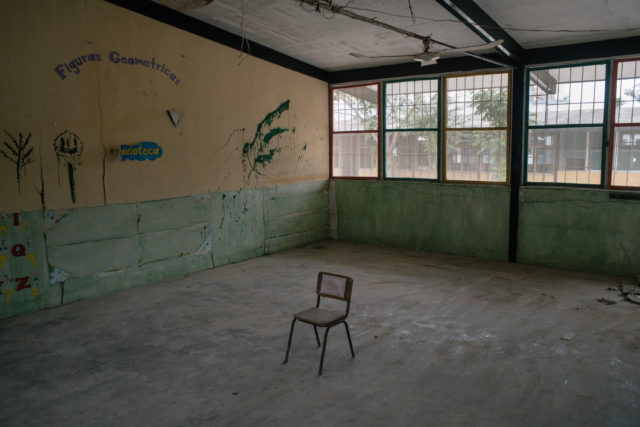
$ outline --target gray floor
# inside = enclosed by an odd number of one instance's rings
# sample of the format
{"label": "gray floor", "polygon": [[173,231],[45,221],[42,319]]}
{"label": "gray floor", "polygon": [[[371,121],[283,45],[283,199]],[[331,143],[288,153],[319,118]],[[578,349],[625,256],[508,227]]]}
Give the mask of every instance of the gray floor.
{"label": "gray floor", "polygon": [[[179,278],[0,322],[0,425],[364,425],[487,425],[640,426],[640,308],[606,288],[617,286],[623,279],[365,245],[329,241]],[[281,365],[292,312],[314,305],[315,276],[321,270],[351,275],[355,280],[350,324],[356,357],[350,358],[344,327],[331,329],[323,377],[316,376],[320,354],[310,325],[298,324],[288,365]],[[601,304],[597,298],[613,299],[616,305]]]}

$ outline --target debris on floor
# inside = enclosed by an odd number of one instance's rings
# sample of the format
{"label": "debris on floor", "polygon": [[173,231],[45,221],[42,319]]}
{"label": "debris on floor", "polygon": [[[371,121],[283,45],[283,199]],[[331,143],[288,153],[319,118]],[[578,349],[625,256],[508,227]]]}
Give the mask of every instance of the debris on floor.
{"label": "debris on floor", "polygon": [[618,287],[621,295],[625,297],[629,301],[640,305],[640,287],[630,286],[631,285],[620,284]]}
{"label": "debris on floor", "polygon": [[524,276],[512,274],[510,273],[499,271],[494,271],[490,273],[491,276],[515,281],[516,280],[521,280],[525,278]]}
{"label": "debris on floor", "polygon": [[569,341],[575,337],[576,335],[576,333],[574,332],[570,332],[566,334],[561,338],[561,339]]}
{"label": "debris on floor", "polygon": [[616,304],[616,302],[612,300],[604,298],[598,298],[597,301],[603,303],[607,305],[611,305]]}

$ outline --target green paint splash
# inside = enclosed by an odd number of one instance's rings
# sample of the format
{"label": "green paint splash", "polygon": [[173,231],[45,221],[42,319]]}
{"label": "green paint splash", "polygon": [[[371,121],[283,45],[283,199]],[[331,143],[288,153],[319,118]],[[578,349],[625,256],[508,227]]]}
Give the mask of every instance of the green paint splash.
{"label": "green paint splash", "polygon": [[291,129],[280,127],[272,127],[273,122],[278,119],[284,112],[289,110],[290,100],[287,100],[282,103],[274,110],[268,113],[263,120],[258,123],[253,139],[247,142],[243,146],[243,164],[249,169],[248,178],[254,173],[261,175],[260,171],[273,161],[275,155],[282,150],[279,148],[270,148],[269,145],[275,137],[289,131]]}

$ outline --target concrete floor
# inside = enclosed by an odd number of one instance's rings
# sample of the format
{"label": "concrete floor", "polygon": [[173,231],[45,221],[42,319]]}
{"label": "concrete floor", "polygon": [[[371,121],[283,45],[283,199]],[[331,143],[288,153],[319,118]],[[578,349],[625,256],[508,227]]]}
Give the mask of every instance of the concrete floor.
{"label": "concrete floor", "polygon": [[[623,279],[342,242],[328,241],[260,258],[0,322],[0,425],[258,425],[485,425],[640,426],[640,308],[607,289],[618,285]],[[323,377],[316,376],[320,353],[310,326],[298,323],[288,364],[282,366],[291,314],[314,304],[315,276],[321,270],[351,275],[355,280],[350,324],[356,357],[350,358],[344,327],[330,331]],[[615,306],[597,302],[600,297],[616,300]]]}

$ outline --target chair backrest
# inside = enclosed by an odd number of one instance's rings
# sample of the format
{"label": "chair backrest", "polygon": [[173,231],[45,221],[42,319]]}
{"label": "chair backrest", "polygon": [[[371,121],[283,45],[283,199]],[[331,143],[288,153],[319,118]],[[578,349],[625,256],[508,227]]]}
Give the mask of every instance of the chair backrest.
{"label": "chair backrest", "polygon": [[316,292],[318,296],[327,297],[350,302],[353,282],[352,278],[347,276],[324,272],[320,272],[318,275]]}

